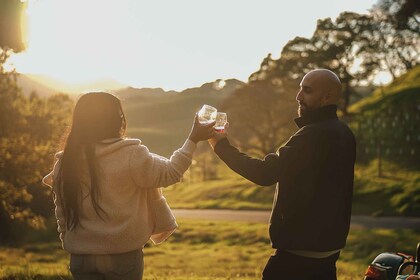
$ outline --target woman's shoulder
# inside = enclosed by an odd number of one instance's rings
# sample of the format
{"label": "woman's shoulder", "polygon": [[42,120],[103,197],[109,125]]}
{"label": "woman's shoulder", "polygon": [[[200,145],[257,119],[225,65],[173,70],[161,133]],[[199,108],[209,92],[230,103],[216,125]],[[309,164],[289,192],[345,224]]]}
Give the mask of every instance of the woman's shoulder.
{"label": "woman's shoulder", "polygon": [[147,153],[149,152],[148,148],[144,145],[143,145],[141,140],[136,138],[126,138],[122,140],[122,146],[126,147],[131,151],[135,153]]}
{"label": "woman's shoulder", "polygon": [[147,146],[143,145],[142,141],[140,139],[134,138],[127,138],[123,140],[129,146],[130,146],[131,151],[132,151],[135,153],[150,153],[150,152]]}
{"label": "woman's shoulder", "polygon": [[119,138],[119,139],[112,141],[110,140],[112,139],[107,139],[100,142],[96,147],[96,152],[98,156],[101,156],[109,154],[113,154],[117,152],[125,152],[134,150],[139,149],[137,148],[143,145],[141,145],[141,141],[140,139],[132,138]]}
{"label": "woman's shoulder", "polygon": [[127,145],[141,145],[142,143],[142,141],[140,139],[136,138],[124,138],[120,140],[122,141],[121,142]]}

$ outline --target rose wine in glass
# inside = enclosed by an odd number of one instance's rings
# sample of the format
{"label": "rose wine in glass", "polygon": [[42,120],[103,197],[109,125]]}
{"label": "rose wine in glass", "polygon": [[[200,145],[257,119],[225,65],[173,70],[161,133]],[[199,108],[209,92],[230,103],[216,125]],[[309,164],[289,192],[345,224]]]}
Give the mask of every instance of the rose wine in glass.
{"label": "rose wine in glass", "polygon": [[224,132],[225,130],[225,125],[227,122],[227,114],[223,112],[217,112],[216,117],[216,122],[214,128],[217,132]]}

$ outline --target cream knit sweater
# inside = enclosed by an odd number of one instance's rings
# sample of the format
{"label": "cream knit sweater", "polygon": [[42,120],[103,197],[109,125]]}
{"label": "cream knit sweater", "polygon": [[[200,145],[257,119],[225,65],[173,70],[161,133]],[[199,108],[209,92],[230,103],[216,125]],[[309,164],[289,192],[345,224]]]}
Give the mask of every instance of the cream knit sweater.
{"label": "cream knit sweater", "polygon": [[[181,148],[175,151],[169,160],[163,157],[150,153],[147,147],[141,144],[140,139],[106,139],[96,146],[96,153],[100,168],[99,179],[99,205],[104,209],[108,216],[104,217],[104,221],[98,217],[92,205],[89,195],[89,180],[88,175],[85,176],[86,184],[82,191],[81,214],[79,218],[80,224],[74,229],[68,232],[63,212],[61,199],[56,195],[54,201],[56,206],[55,212],[57,220],[58,228],[64,249],[73,254],[113,254],[126,252],[142,248],[150,238],[157,243],[164,241],[177,227],[175,220],[159,188],[168,186],[180,181],[184,173],[189,167],[192,161],[192,156],[197,144],[188,139]],[[57,161],[52,172],[43,178],[43,182],[52,187],[55,195],[57,191],[54,182],[58,173],[62,152],[56,154]]]}

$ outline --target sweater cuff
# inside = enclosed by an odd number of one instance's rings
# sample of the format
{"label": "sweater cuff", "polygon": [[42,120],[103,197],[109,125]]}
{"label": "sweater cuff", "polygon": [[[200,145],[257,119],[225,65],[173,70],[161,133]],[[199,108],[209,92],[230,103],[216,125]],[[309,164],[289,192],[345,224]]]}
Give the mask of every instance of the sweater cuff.
{"label": "sweater cuff", "polygon": [[187,154],[191,154],[192,155],[196,149],[197,146],[198,145],[189,139],[187,139],[181,148],[181,150],[187,153]]}

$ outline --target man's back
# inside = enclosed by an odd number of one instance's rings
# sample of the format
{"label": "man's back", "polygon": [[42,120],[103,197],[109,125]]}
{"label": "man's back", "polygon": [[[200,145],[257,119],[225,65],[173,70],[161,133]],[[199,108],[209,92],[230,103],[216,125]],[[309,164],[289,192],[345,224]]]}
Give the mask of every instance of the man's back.
{"label": "man's back", "polygon": [[300,129],[277,153],[268,154],[262,160],[250,157],[232,146],[227,139],[227,133],[216,134],[209,141],[217,155],[235,172],[259,185],[270,186],[277,183],[270,224],[270,236],[273,248],[277,249],[269,259],[262,274],[263,280],[296,279],[315,280],[313,279],[336,280],[336,262],[339,256],[339,251],[344,247],[350,224],[354,176],[355,150],[355,139],[350,129],[343,123],[339,121],[336,112],[342,90],[341,81],[335,73],[327,69],[315,69],[304,76],[300,84],[300,89],[296,97],[299,118],[294,120]]}
{"label": "man's back", "polygon": [[270,234],[274,248],[278,248],[294,250],[319,251],[323,252],[344,248],[350,222],[355,154],[355,142],[353,134],[345,124],[338,120],[333,109],[328,106],[321,109],[318,115],[307,118],[301,123],[302,118],[296,120],[301,129],[279,150],[280,171],[276,200],[271,219]]}

